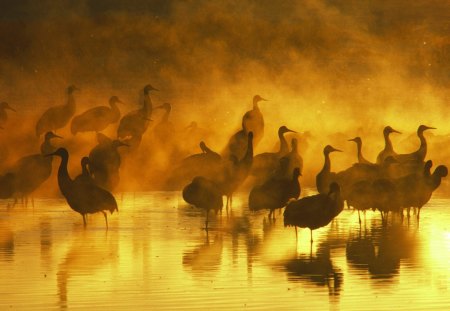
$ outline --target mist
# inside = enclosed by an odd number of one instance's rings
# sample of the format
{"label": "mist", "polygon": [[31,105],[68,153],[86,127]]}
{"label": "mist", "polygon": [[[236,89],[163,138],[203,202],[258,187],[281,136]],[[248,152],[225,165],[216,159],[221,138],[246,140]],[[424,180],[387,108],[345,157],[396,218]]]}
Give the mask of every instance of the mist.
{"label": "mist", "polygon": [[[0,84],[1,100],[9,102],[18,112],[9,114],[8,127],[1,131],[2,146],[1,167],[6,167],[20,156],[37,151],[40,143],[34,136],[34,127],[39,116],[48,107],[66,102],[65,89],[69,84],[76,84],[82,91],[76,95],[77,114],[95,105],[106,105],[110,96],[116,95],[127,104],[120,107],[122,115],[139,108],[143,85],[150,83],[161,91],[152,93],[154,107],[168,101],[173,106],[171,119],[179,135],[192,120],[208,131],[204,139],[211,148],[221,152],[229,137],[240,127],[242,115],[250,108],[253,95],[258,94],[270,100],[260,105],[266,124],[264,137],[255,153],[276,149],[278,126],[285,125],[298,132],[300,152],[305,160],[305,182],[310,184],[323,163],[322,149],[327,143],[346,152],[332,156],[333,170],[343,169],[355,161],[357,148],[347,140],[358,135],[363,138],[363,153],[372,161],[383,147],[382,128],[388,124],[405,134],[392,138],[396,152],[411,152],[417,148],[418,142],[415,132],[420,123],[438,128],[430,137],[429,156],[438,163],[448,164],[446,107],[449,99],[450,60],[450,3],[443,1],[380,1],[374,2],[323,0],[285,1],[281,4],[270,1],[116,1],[97,0],[55,1],[3,1],[0,5]],[[143,137],[139,156],[125,159],[122,171],[124,189],[157,185],[165,170],[173,164],[153,141],[151,128]],[[73,137],[67,126],[60,133],[65,139],[57,144],[70,148],[72,174],[79,173],[79,159],[96,145],[95,134],[84,134]],[[104,133],[114,138],[117,125],[112,125]],[[163,113],[155,110],[153,125],[157,124]]]}

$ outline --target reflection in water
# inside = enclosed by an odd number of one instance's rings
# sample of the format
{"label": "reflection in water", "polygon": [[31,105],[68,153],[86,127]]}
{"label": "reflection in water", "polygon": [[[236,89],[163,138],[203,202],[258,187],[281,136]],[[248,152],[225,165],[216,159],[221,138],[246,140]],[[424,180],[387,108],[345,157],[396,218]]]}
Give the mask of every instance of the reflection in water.
{"label": "reflection in water", "polygon": [[12,261],[13,260],[14,252],[14,234],[10,227],[6,223],[2,222],[0,222],[0,260]]}
{"label": "reflection in water", "polygon": [[41,220],[39,225],[40,229],[40,249],[41,261],[43,265],[43,268],[47,269],[50,268],[52,252],[51,253],[52,247],[52,227],[50,218],[44,216]]}
{"label": "reflection in water", "polygon": [[206,241],[194,248],[194,249],[184,253],[183,258],[183,265],[190,268],[194,274],[199,272],[206,271],[217,271],[221,263],[222,254],[223,246],[223,240],[221,236],[217,234],[211,243],[210,240],[209,235],[206,235]]}

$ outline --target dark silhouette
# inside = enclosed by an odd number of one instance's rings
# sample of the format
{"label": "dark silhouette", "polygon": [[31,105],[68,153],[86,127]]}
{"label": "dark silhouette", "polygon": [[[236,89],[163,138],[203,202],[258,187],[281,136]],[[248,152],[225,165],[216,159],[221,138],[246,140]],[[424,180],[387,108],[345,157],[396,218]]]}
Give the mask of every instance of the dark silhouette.
{"label": "dark silhouette", "polygon": [[357,147],[357,155],[358,163],[363,164],[370,164],[368,165],[375,164],[365,159],[365,158],[362,153],[362,141],[360,137],[356,137],[352,139],[349,139],[349,141],[352,141],[356,143]]}
{"label": "dark silhouette", "polygon": [[385,146],[383,150],[378,154],[377,158],[376,163],[379,164],[383,163],[386,158],[390,156],[394,156],[395,157],[397,155],[393,148],[392,143],[389,136],[392,133],[397,133],[401,134],[399,131],[395,130],[391,127],[390,126],[386,126],[383,131],[383,134],[385,142]]}
{"label": "dark silhouette", "polygon": [[343,152],[329,145],[328,145],[324,148],[323,153],[325,158],[324,165],[321,171],[317,174],[316,179],[316,185],[317,189],[320,194],[328,194],[329,190],[329,187],[330,183],[336,180],[336,173],[332,172],[331,171],[331,165],[330,158],[329,154],[332,152]]}
{"label": "dark silhouette", "polygon": [[220,189],[218,185],[213,181],[205,178],[201,176],[198,176],[193,179],[191,183],[184,187],[182,194],[183,198],[186,202],[195,206],[202,209],[206,210],[205,228],[208,229],[209,216],[209,212],[212,208],[216,213],[223,208],[222,194]]}
{"label": "dark silhouette", "polygon": [[65,148],[59,148],[54,152],[46,156],[58,156],[62,159],[58,171],[58,183],[60,190],[70,207],[75,211],[81,214],[83,218],[83,223],[86,227],[86,214],[92,214],[100,212],[104,215],[107,229],[108,227],[107,215],[105,211],[109,211],[112,215],[113,211],[118,211],[117,203],[114,197],[110,192],[99,187],[89,181],[87,182],[83,179],[72,180],[69,175],[67,168],[68,167],[69,153]]}
{"label": "dark silhouette", "polygon": [[111,124],[119,121],[121,113],[116,103],[122,103],[117,96],[112,96],[109,101],[110,107],[102,106],[95,107],[88,110],[79,115],[75,116],[72,120],[71,125],[71,132],[74,136],[79,132],[91,132],[89,131],[99,132],[103,130]]}
{"label": "dark silhouette", "polygon": [[343,209],[344,204],[340,194],[340,186],[334,182],[330,184],[330,189],[328,194],[319,194],[302,198],[298,200],[293,200],[289,202],[284,212],[284,226],[294,226],[296,231],[296,237],[297,235],[297,227],[305,228],[309,228],[311,232],[311,242],[313,241],[312,234],[312,230],[328,225]]}
{"label": "dark silhouette", "polygon": [[260,186],[255,186],[251,191],[249,195],[249,210],[256,211],[263,209],[269,209],[269,220],[271,216],[275,219],[274,211],[284,207],[290,199],[296,199],[300,196],[301,190],[299,180],[300,172],[299,168],[294,168],[291,178],[287,178],[283,177],[279,179],[272,177]]}
{"label": "dark silhouette", "polygon": [[290,172],[296,168],[297,167],[299,168],[299,172],[301,176],[302,175],[303,169],[303,159],[298,152],[298,141],[296,138],[292,138],[291,143],[291,151],[282,158],[287,158],[288,162],[288,166],[287,171]]}
{"label": "dark silhouette", "polygon": [[0,129],[4,129],[4,127],[8,119],[8,115],[6,110],[10,110],[16,112],[16,110],[10,106],[7,102],[1,102],[0,105]]}
{"label": "dark silhouette", "polygon": [[74,91],[79,90],[79,89],[72,85],[67,88],[68,101],[65,105],[61,105],[48,108],[39,119],[36,125],[36,134],[38,137],[42,134],[49,131],[56,131],[56,130],[64,127],[70,120],[75,113],[76,109],[76,105],[74,95],[73,96]]}

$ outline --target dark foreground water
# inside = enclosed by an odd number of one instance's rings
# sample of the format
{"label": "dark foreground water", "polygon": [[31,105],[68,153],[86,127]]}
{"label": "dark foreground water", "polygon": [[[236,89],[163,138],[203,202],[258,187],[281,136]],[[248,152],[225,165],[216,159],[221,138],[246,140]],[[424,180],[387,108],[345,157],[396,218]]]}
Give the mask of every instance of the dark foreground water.
{"label": "dark foreground water", "polygon": [[105,230],[105,223],[102,214],[89,216],[87,228],[83,228],[81,216],[69,209],[63,199],[35,199],[35,208],[18,205],[8,210],[5,202],[0,202],[0,310],[15,309],[127,309],[172,310],[176,309],[215,310],[301,310],[325,309],[340,310],[422,310],[427,309],[450,310],[450,199],[444,195],[436,195],[422,210],[420,224],[412,218],[410,223],[390,218],[388,226],[383,227],[378,213],[368,212],[365,225],[360,230],[357,213],[346,209],[328,226],[315,231],[312,248],[309,242],[309,230],[300,230],[297,244],[294,228],[284,228],[282,214],[277,214],[276,222],[267,222],[266,213],[252,214],[247,210],[245,194],[236,196],[232,212],[211,217],[209,234],[204,231],[204,212],[187,206],[182,200],[179,192],[151,192],[147,193],[124,194],[122,199],[118,197],[120,213],[109,216],[109,230]]}

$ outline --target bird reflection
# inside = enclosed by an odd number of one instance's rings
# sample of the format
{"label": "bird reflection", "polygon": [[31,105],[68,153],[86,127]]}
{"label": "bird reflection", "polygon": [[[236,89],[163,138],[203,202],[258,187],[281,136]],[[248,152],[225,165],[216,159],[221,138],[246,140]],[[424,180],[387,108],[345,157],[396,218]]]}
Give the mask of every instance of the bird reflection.
{"label": "bird reflection", "polygon": [[14,254],[15,250],[15,242],[14,233],[6,222],[2,221],[0,221],[0,260],[3,261],[12,261],[13,259]]}
{"label": "bird reflection", "polygon": [[207,233],[205,242],[200,244],[193,249],[189,251],[187,251],[183,254],[182,263],[185,268],[191,269],[194,275],[199,272],[213,271],[217,271],[220,266],[221,262],[223,247],[223,239],[221,235],[217,234],[211,243],[208,233]]}
{"label": "bird reflection", "polygon": [[284,263],[284,267],[287,272],[288,280],[292,282],[304,282],[311,283],[318,286],[328,286],[328,291],[330,296],[338,296],[342,288],[343,278],[343,274],[339,268],[335,267],[330,257],[330,247],[326,244],[320,243],[316,255],[296,255]]}

